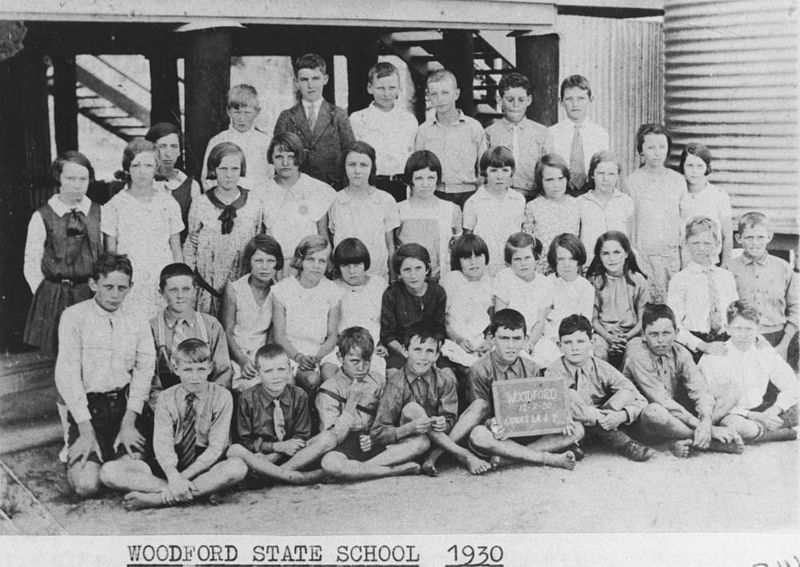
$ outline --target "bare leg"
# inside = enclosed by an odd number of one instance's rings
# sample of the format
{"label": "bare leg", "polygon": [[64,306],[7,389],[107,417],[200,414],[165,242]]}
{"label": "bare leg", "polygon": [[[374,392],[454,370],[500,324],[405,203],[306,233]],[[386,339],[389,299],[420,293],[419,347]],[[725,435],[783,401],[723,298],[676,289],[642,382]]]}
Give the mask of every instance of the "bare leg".
{"label": "bare leg", "polygon": [[298,386],[299,386],[309,393],[318,389],[321,383],[321,378],[319,374],[316,370],[308,371],[297,370],[295,377]]}
{"label": "bare leg", "polygon": [[416,462],[408,462],[401,464],[388,466],[377,464],[363,463],[347,459],[345,455],[334,450],[325,455],[322,460],[322,469],[328,474],[338,479],[347,481],[362,480],[419,473],[420,468]]}
{"label": "bare leg", "polygon": [[[195,499],[204,497],[241,482],[247,474],[247,467],[241,459],[235,458],[229,458],[216,464],[212,468],[196,477],[193,482],[197,490],[194,494]],[[133,491],[125,495],[123,504],[126,509],[131,510],[153,507],[164,507],[170,505],[163,501],[161,493]]]}
{"label": "bare leg", "polygon": [[[559,455],[540,450],[536,450],[519,444],[511,440],[499,440],[483,425],[476,426],[470,435],[470,441],[473,445],[481,450],[511,461],[522,461],[530,463],[562,468],[573,470],[575,466],[575,457],[571,450]],[[569,446],[576,441],[571,437],[564,437],[564,448]]]}
{"label": "bare leg", "polygon": [[[524,446],[533,451],[549,453],[563,453],[575,446],[585,436],[585,431],[581,423],[573,422],[574,432],[571,436],[566,436],[559,433],[542,435],[534,441]],[[497,454],[492,460],[492,468],[496,468],[503,465],[512,463],[515,459],[507,459]],[[523,445],[512,440],[515,445],[519,446]]]}
{"label": "bare leg", "polygon": [[277,465],[278,457],[275,453],[269,455],[255,454],[238,444],[232,445],[227,452],[227,456],[241,458],[250,470],[260,477],[290,484],[312,484],[318,482],[324,478],[324,472],[318,469],[303,473],[299,469],[305,468],[318,462],[325,453],[336,447],[336,439],[333,433],[326,431],[309,440],[308,444],[289,460],[281,465]]}
{"label": "bare leg", "polygon": [[321,379],[323,382],[335,376],[338,370],[337,366],[329,362],[324,362],[326,363],[321,364],[320,369]]}
{"label": "bare leg", "polygon": [[166,486],[166,482],[153,474],[149,465],[142,460],[133,459],[128,456],[124,456],[119,459],[104,464],[100,471],[100,479],[103,484],[112,489],[120,491],[159,492]]}
{"label": "bare leg", "polygon": [[102,487],[99,476],[101,465],[95,462],[86,460],[83,464],[74,464],[68,468],[67,474],[68,482],[76,494],[81,498],[92,498],[98,496]]}
{"label": "bare leg", "polygon": [[[455,445],[461,449],[458,444],[467,438],[474,427],[484,422],[489,416],[490,409],[488,403],[483,400],[474,400],[467,408],[458,419],[447,437]],[[446,448],[432,439],[436,445],[428,454],[422,466],[422,470],[427,474],[433,476],[437,475],[436,462]],[[474,459],[471,464],[465,463],[472,474],[481,474],[485,472],[483,463],[487,463],[464,448],[464,451]]]}

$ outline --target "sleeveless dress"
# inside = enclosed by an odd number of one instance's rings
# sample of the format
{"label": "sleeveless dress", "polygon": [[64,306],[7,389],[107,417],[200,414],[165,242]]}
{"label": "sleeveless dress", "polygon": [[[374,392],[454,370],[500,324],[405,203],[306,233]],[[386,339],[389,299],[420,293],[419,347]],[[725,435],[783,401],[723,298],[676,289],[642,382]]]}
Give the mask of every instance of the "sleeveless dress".
{"label": "sleeveless dress", "polygon": [[87,283],[95,262],[103,250],[101,228],[101,207],[92,202],[88,216],[77,210],[59,217],[48,203],[38,209],[45,227],[46,235],[41,269],[45,278],[36,290],[28,313],[23,339],[26,344],[39,347],[44,353],[56,353],[58,344],[57,334],[60,317],[65,308],[94,296]]}
{"label": "sleeveless dress", "polygon": [[[258,305],[248,282],[250,275],[249,273],[231,283],[236,294],[235,321],[233,335],[241,351],[252,360],[257,350],[266,343],[268,330],[272,322],[272,304],[269,292],[262,306]],[[241,369],[235,361],[231,361],[233,368],[235,382],[241,375]]]}

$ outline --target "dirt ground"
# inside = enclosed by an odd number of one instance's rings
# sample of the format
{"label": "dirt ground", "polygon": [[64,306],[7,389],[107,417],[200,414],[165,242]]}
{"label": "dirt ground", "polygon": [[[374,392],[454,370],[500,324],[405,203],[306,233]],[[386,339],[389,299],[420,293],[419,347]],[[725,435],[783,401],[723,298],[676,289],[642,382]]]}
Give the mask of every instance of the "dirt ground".
{"label": "dirt ground", "polygon": [[[57,445],[3,455],[2,459],[44,505],[46,512],[28,504],[21,489],[12,486],[9,497],[16,502],[11,521],[0,522],[0,535],[59,533],[93,535],[192,534],[251,534],[289,535],[462,533],[715,532],[796,532],[800,526],[798,511],[798,445],[795,441],[747,447],[743,456],[709,453],[681,460],[662,450],[648,463],[633,463],[601,449],[591,449],[573,472],[547,468],[515,466],[475,478],[448,461],[441,464],[439,477],[400,477],[353,484],[320,484],[308,487],[275,486],[257,490],[238,489],[223,494],[216,503],[203,502],[180,508],[127,512],[121,508],[121,496],[108,494],[102,499],[80,502],[69,493],[62,464],[57,464]],[[288,512],[276,517],[275,510]]]}

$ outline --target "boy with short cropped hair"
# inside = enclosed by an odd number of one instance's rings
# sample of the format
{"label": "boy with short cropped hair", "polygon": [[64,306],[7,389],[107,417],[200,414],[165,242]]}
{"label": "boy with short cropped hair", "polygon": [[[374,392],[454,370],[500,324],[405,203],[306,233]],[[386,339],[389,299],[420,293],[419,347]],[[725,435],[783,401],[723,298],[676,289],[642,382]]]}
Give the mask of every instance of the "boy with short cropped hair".
{"label": "boy with short cropped hair", "polygon": [[322,383],[316,399],[316,406],[320,416],[322,431],[334,430],[338,442],[335,448],[323,457],[321,465],[326,474],[340,480],[360,480],[419,473],[420,465],[410,460],[426,451],[428,445],[427,438],[422,437],[408,442],[387,447],[373,438],[370,433],[386,383],[384,377],[370,372],[370,362],[374,349],[374,340],[366,329],[359,327],[351,327],[340,334],[338,342],[339,359],[342,366],[335,376]]}
{"label": "boy with short cropped hair", "polygon": [[[254,357],[260,383],[242,393],[237,412],[237,426],[240,442],[231,446],[226,454],[230,457],[237,457],[243,460],[252,474],[260,479],[296,484],[311,484],[322,479],[325,475],[319,468],[319,462],[323,455],[336,447],[338,441],[334,428],[326,430],[312,438],[307,394],[300,388],[290,383],[292,375],[290,361],[285,349],[279,345],[271,344],[260,348]],[[349,430],[341,425],[339,435],[342,440]],[[355,396],[348,407],[350,414],[355,408]]]}
{"label": "boy with short cropped hair", "polygon": [[164,391],[161,395],[156,409],[153,442],[154,461],[127,459],[106,464],[101,471],[101,479],[109,487],[127,492],[122,505],[128,510],[176,505],[218,492],[239,483],[246,476],[247,466],[238,458],[223,458],[228,444],[233,405],[231,394],[224,388],[207,380],[213,368],[210,350],[206,343],[198,339],[187,339],[178,345],[172,358],[175,373],[180,377],[180,383]]}
{"label": "boy with short cropped hair", "polygon": [[588,171],[591,158],[596,152],[609,149],[609,134],[604,128],[587,119],[589,108],[594,99],[588,79],[581,75],[571,75],[563,80],[560,87],[560,101],[566,115],[566,120],[561,120],[548,129],[552,139],[551,146],[543,153],[556,153],[568,160],[570,173],[570,194],[576,196],[585,192],[588,179]]}
{"label": "boy with short cropped hair", "polygon": [[560,322],[558,334],[562,357],[547,368],[544,377],[564,379],[568,383],[573,418],[585,428],[587,438],[596,439],[612,448],[630,460],[640,462],[648,460],[654,454],[653,450],[633,440],[625,431],[635,423],[648,404],[632,383],[610,364],[593,356],[592,334],[593,330],[591,322],[583,315],[570,315]]}
{"label": "boy with short cropped hair", "polygon": [[[436,323],[419,322],[411,326],[406,335],[405,346],[408,358],[402,368],[388,370],[386,389],[381,397],[375,421],[372,426],[371,437],[376,441],[385,445],[415,442],[421,447],[428,442],[452,454],[469,469],[485,467],[486,463],[478,459],[467,450],[459,446],[448,437],[458,414],[458,400],[455,375],[450,368],[435,368],[445,336],[445,327]],[[424,467],[423,472],[430,475],[436,475],[436,469]]]}
{"label": "boy with short cropped hair", "polygon": [[469,437],[470,448],[480,456],[491,458],[492,468],[518,461],[573,470],[576,462],[576,454],[569,450],[583,437],[583,427],[571,421],[562,433],[509,439],[503,426],[494,415],[492,385],[493,381],[537,377],[541,372],[534,362],[520,356],[527,342],[526,323],[524,317],[518,312],[511,309],[504,309],[496,313],[490,326],[490,334],[494,343],[494,350],[485,355],[469,368],[469,375],[473,404],[462,414],[462,419],[477,405],[476,415],[482,407],[482,420],[472,428]]}
{"label": "boy with short cropped hair", "polygon": [[460,93],[455,76],[450,70],[442,69],[431,72],[427,78],[427,93],[435,113],[433,117],[427,120],[418,129],[415,140],[415,150],[429,150],[436,154],[442,163],[443,177],[443,186],[436,191],[436,197],[456,203],[462,209],[467,199],[476,191],[478,183],[477,170],[478,161],[487,147],[486,137],[482,127],[478,121],[465,115],[455,106]]}
{"label": "boy with short cropped hair", "polygon": [[131,455],[145,452],[145,439],[137,423],[147,400],[154,367],[155,355],[147,322],[120,308],[132,284],[132,265],[127,256],[108,252],[100,254],[88,283],[95,297],[74,305],[64,311],[59,324],[59,346],[55,369],[56,386],[69,412],[68,453],[67,476],[69,484],[80,498],[94,497],[101,488],[100,473],[102,463],[126,454]]}
{"label": "boy with short cropped hair", "polygon": [[676,340],[695,353],[695,360],[699,360],[702,353],[713,352],[717,354],[724,354],[722,343],[727,339],[725,313],[727,306],[738,298],[734,277],[730,272],[714,265],[719,244],[717,224],[709,217],[699,216],[690,220],[686,225],[684,246],[689,258],[688,264],[669,281],[667,302],[675,316],[678,332]]}
{"label": "boy with short cropped hair", "polygon": [[489,149],[498,146],[504,146],[511,149],[516,166],[511,187],[524,196],[526,201],[532,200],[534,191],[534,169],[539,158],[546,154],[545,149],[552,146],[552,135],[545,126],[527,118],[526,111],[533,101],[531,83],[525,75],[515,72],[504,75],[499,82],[498,88],[501,99],[503,118],[496,121],[485,130]]}
{"label": "boy with short cropped hair", "polygon": [[676,342],[677,327],[675,313],[665,304],[648,304],[644,309],[642,317],[643,336],[632,339],[627,346],[623,375],[634,383],[650,404],[640,415],[640,428],[647,439],[670,441],[670,451],[680,458],[685,458],[698,449],[735,453],[741,453],[744,446],[740,435],[728,427],[720,426],[721,420],[731,409],[736,401],[736,391],[730,388],[712,392],[686,348]]}
{"label": "boy with short cropped hair", "polygon": [[798,380],[794,372],[774,349],[757,347],[760,314],[757,308],[744,300],[737,300],[731,304],[726,313],[730,340],[725,343],[726,351],[724,355],[710,355],[702,357],[699,366],[712,388],[733,390],[738,393],[738,399],[728,415],[722,419],[721,424],[736,430],[746,443],[791,440],[795,440],[797,436],[795,429],[798,424]]}
{"label": "boy with short cropped hair", "polygon": [[791,366],[794,371],[798,372],[798,315],[800,311],[800,279],[788,263],[768,252],[767,247],[773,236],[768,217],[760,212],[748,212],[740,218],[736,239],[743,248],[742,254],[729,262],[728,268],[734,277],[739,297],[755,307],[759,313],[759,332]]}
{"label": "boy with short cropped hair", "polygon": [[231,87],[227,99],[227,113],[230,119],[230,124],[229,128],[212,137],[208,142],[202,164],[201,183],[206,191],[214,186],[207,178],[208,171],[207,166],[209,154],[214,147],[223,142],[230,142],[236,144],[243,152],[247,166],[247,176],[240,177],[239,184],[243,187],[255,192],[260,195],[268,181],[272,176],[273,170],[267,160],[267,149],[270,143],[270,137],[256,128],[254,124],[261,109],[257,90],[250,85],[242,84]]}
{"label": "boy with short cropped hair", "polygon": [[306,153],[301,171],[328,184],[337,190],[341,189],[347,182],[341,178],[340,166],[344,150],[356,140],[345,111],[323,99],[323,87],[328,83],[327,66],[325,61],[319,54],[309,53],[299,57],[294,61],[295,85],[300,94],[300,101],[294,106],[281,112],[276,122],[273,135],[277,135],[286,132],[293,132],[301,138]]}
{"label": "boy with short cropped hair", "polygon": [[399,70],[392,64],[382,60],[371,67],[368,74],[367,92],[373,97],[373,102],[366,108],[350,114],[350,122],[355,138],[371,145],[376,151],[377,171],[375,186],[393,196],[398,203],[406,198],[406,186],[403,179],[404,164],[414,148],[414,141],[419,124],[415,117],[398,103],[401,92]]}
{"label": "boy with short cropped hair", "polygon": [[210,315],[196,311],[193,307],[193,298],[197,295],[193,271],[184,263],[172,263],[163,268],[160,275],[159,288],[166,302],[166,307],[150,320],[150,327],[155,344],[157,358],[156,369],[150,393],[150,406],[155,407],[158,397],[162,391],[179,383],[179,378],[175,373],[171,361],[174,349],[186,339],[197,338],[209,345],[213,367],[209,377],[211,381],[227,389],[231,389],[232,375],[232,368],[224,329],[216,318]]}

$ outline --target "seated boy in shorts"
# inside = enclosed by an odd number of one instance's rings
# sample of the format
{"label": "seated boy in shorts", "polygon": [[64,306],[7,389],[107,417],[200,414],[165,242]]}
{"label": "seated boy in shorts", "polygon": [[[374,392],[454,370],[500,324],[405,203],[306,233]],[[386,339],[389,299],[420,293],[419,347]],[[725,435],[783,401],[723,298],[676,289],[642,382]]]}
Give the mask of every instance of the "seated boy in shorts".
{"label": "seated boy in shorts", "polygon": [[[319,463],[323,455],[337,446],[335,427],[324,431],[312,438],[308,396],[302,388],[291,384],[292,373],[289,356],[280,345],[270,344],[262,347],[255,353],[255,364],[260,383],[244,391],[241,395],[237,412],[237,426],[240,443],[232,445],[227,452],[228,457],[239,457],[246,463],[251,474],[260,479],[295,484],[311,484],[323,479],[324,473],[319,468]],[[351,397],[345,405],[344,413],[352,415],[355,406],[355,396]],[[342,431],[339,435],[342,440],[349,430],[343,418],[336,421]]]}
{"label": "seated boy in shorts", "polygon": [[492,385],[493,381],[536,377],[540,371],[534,362],[520,356],[527,343],[526,324],[523,315],[514,310],[505,309],[497,312],[492,319],[490,330],[494,344],[494,350],[484,356],[469,369],[469,377],[475,404],[481,404],[485,409],[486,421],[473,426],[469,436],[470,448],[478,454],[491,459],[492,468],[515,462],[520,462],[563,468],[570,470],[574,469],[576,461],[575,453],[567,449],[575,445],[584,436],[581,424],[571,422],[562,433],[509,439],[503,426],[494,415]]}
{"label": "seated boy in shorts", "polygon": [[592,335],[592,324],[585,316],[573,314],[563,319],[559,326],[559,345],[563,356],[550,365],[545,372],[545,377],[554,378],[561,377],[568,383],[573,418],[584,426],[587,438],[601,441],[631,460],[640,462],[648,460],[654,454],[653,450],[633,440],[626,431],[639,417],[648,404],[633,384],[611,365],[593,356]]}
{"label": "seated boy in shorts", "polygon": [[427,449],[427,438],[421,438],[423,442],[401,443],[388,448],[373,439],[369,433],[374,421],[379,401],[385,389],[385,378],[370,372],[370,362],[374,349],[374,340],[366,329],[352,326],[341,333],[337,342],[341,366],[335,376],[323,382],[318,392],[316,403],[323,431],[340,428],[340,419],[355,404],[352,417],[347,419],[348,433],[339,439],[337,446],[323,457],[321,465],[324,472],[338,480],[359,480],[419,473],[420,466],[410,460]]}
{"label": "seated boy in shorts", "polygon": [[223,457],[229,441],[233,402],[230,392],[223,387],[207,380],[214,369],[209,346],[201,340],[192,338],[181,342],[175,350],[172,360],[175,374],[180,378],[180,383],[162,392],[156,408],[153,436],[154,461],[124,459],[107,463],[100,471],[101,479],[108,487],[127,492],[122,504],[127,510],[169,506],[188,502],[238,484],[246,476],[247,468],[241,459]]}
{"label": "seated boy in shorts", "polygon": [[642,316],[643,336],[632,339],[627,346],[623,375],[634,383],[650,404],[640,415],[640,427],[647,440],[669,440],[672,453],[681,458],[689,457],[692,452],[702,450],[741,453],[744,447],[741,437],[734,430],[720,425],[720,421],[732,408],[736,400],[735,391],[727,388],[713,393],[688,350],[676,341],[678,329],[674,312],[665,304],[646,304]]}
{"label": "seated boy in shorts", "polygon": [[[455,375],[451,369],[435,367],[445,335],[445,330],[440,324],[420,322],[409,327],[404,345],[408,354],[406,362],[402,368],[388,370],[386,389],[380,400],[376,418],[371,431],[372,439],[383,444],[415,444],[424,452],[431,443],[452,454],[468,468],[481,466],[486,464],[450,439],[448,435],[457,417],[458,403]],[[436,475],[436,469],[424,467],[423,472],[430,475]]]}
{"label": "seated boy in shorts", "polygon": [[744,300],[737,300],[730,305],[726,313],[730,340],[725,343],[726,351],[725,355],[706,355],[700,360],[699,367],[712,388],[731,389],[738,394],[738,399],[728,415],[721,420],[722,425],[735,429],[746,443],[792,440],[797,439],[798,411],[798,378],[789,365],[776,350],[758,347],[760,312],[755,306]]}
{"label": "seated boy in shorts", "polygon": [[64,311],[59,324],[59,351],[55,367],[55,382],[68,410],[68,454],[67,475],[70,486],[80,498],[96,496],[101,488],[100,473],[102,463],[124,455],[136,455],[144,451],[145,439],[141,432],[142,423],[137,423],[147,399],[155,363],[155,353],[147,322],[136,318],[120,308],[132,284],[132,266],[128,256],[105,252],[97,259],[89,282],[94,298],[75,304]]}

